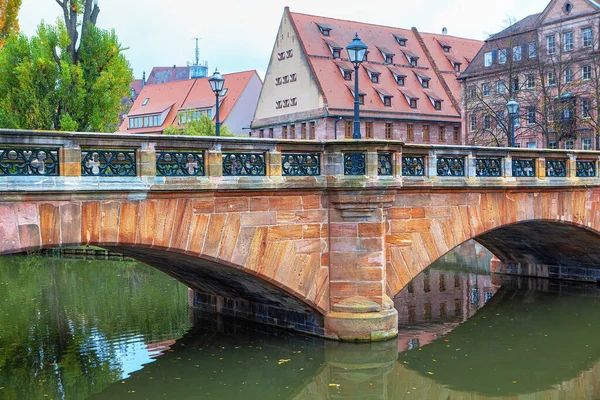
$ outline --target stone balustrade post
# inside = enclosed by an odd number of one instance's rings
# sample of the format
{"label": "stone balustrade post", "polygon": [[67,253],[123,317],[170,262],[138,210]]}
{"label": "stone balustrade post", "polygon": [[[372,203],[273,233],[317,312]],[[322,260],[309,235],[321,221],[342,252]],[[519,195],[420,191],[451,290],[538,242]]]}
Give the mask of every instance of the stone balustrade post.
{"label": "stone balustrade post", "polygon": [[472,178],[476,178],[476,159],[477,157],[472,153],[474,152],[470,152],[467,156],[466,158],[465,173],[467,177]]}
{"label": "stone balustrade post", "polygon": [[81,149],[78,143],[73,143],[72,146],[66,146],[62,147],[59,154],[60,162],[60,172],[61,176],[68,177],[76,177],[81,176],[81,171],[82,169],[81,164],[82,160],[81,155]]}
{"label": "stone balustrade post", "polygon": [[277,177],[281,177],[283,173],[282,170],[282,154],[279,149],[277,150],[273,150],[266,153],[267,159],[266,161],[267,165],[267,176]]}
{"label": "stone balustrade post", "polygon": [[546,160],[545,156],[542,155],[542,156],[536,159],[536,177],[539,179],[544,179],[547,177],[546,172]]}
{"label": "stone balustrade post", "polygon": [[156,162],[157,158],[155,146],[155,143],[151,142],[146,143],[142,143],[142,145],[138,152],[139,157],[138,158],[140,176],[145,177],[152,177],[156,176]]}
{"label": "stone balustrade post", "polygon": [[393,163],[394,161],[394,177],[401,177],[402,175],[402,164],[403,152],[401,151],[397,151],[399,152],[395,152],[393,156],[394,158]]}
{"label": "stone balustrade post", "polygon": [[435,151],[430,151],[427,160],[426,172],[426,176],[431,177],[437,177],[437,152]]}
{"label": "stone balustrade post", "polygon": [[570,178],[576,178],[577,172],[577,158],[576,154],[572,153],[570,153],[569,155],[568,153],[567,168],[567,177]]}
{"label": "stone balustrade post", "polygon": [[208,177],[223,177],[223,156],[220,143],[210,149],[207,153],[206,169]]}
{"label": "stone balustrade post", "polygon": [[378,174],[378,154],[376,150],[374,151],[370,151],[366,153],[366,174],[367,176],[377,178]]}
{"label": "stone balustrade post", "polygon": [[503,176],[506,177],[513,177],[512,166],[512,154],[508,153],[504,159],[503,168]]}
{"label": "stone balustrade post", "polygon": [[380,340],[397,336],[397,313],[391,300],[386,296],[385,259],[385,227],[386,223],[385,210],[393,203],[394,195],[386,191],[367,191],[357,190],[330,193],[329,243],[330,281],[330,311],[325,317],[325,332],[327,336],[342,340],[359,341]]}

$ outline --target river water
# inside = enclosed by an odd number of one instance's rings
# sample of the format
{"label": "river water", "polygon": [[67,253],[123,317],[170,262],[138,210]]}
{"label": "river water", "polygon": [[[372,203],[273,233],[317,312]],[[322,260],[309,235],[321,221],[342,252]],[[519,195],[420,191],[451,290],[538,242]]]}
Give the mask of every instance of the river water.
{"label": "river water", "polygon": [[420,275],[395,300],[400,322],[398,341],[373,344],[342,344],[187,310],[187,289],[162,273],[133,261],[73,260],[42,257],[0,257],[0,399],[401,399],[600,399],[600,291],[596,286],[490,276],[484,260],[465,260],[455,254],[445,258]]}

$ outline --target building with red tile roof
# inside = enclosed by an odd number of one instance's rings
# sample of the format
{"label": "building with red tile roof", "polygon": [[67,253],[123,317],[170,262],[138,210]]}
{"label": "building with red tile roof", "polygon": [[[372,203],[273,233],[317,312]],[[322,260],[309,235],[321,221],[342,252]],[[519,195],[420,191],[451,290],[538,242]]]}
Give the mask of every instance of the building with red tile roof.
{"label": "building with red tile roof", "polygon": [[[208,115],[214,120],[216,101],[207,78],[179,80],[159,84],[145,85],[120,127],[120,132],[129,133],[160,134],[168,127],[184,128],[190,120],[197,119],[204,114]],[[219,99],[220,109],[220,121],[237,135],[248,135],[244,130],[249,128],[256,106],[262,85],[262,81],[255,70],[236,73],[224,74],[225,82],[224,89]]]}
{"label": "building with red tile roof", "polygon": [[356,33],[369,48],[366,60],[358,70],[362,137],[436,143],[461,143],[460,126],[461,89],[456,79],[481,47],[482,42],[443,35],[420,33],[416,28],[404,29],[335,19],[292,12],[286,7],[284,12],[252,125],[254,136],[285,138],[331,139],[351,136],[354,101],[354,67],[348,60],[345,48]]}

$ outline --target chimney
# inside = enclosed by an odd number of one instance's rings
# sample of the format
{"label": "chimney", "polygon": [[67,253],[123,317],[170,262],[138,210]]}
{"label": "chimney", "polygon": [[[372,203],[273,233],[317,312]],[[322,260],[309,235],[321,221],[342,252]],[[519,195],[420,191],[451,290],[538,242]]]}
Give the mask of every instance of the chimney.
{"label": "chimney", "polygon": [[146,74],[144,70],[142,80],[142,90],[145,86],[146,84]]}
{"label": "chimney", "polygon": [[442,35],[447,35],[448,31],[446,27],[443,27],[442,30]]}

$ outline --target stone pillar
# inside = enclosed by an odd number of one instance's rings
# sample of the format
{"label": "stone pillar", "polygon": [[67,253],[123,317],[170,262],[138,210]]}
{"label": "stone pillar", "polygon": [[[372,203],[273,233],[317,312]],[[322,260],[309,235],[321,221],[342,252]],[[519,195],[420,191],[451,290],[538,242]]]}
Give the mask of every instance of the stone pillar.
{"label": "stone pillar", "polygon": [[60,174],[65,177],[76,177],[81,176],[81,172],[82,168],[81,163],[82,158],[81,155],[81,149],[78,144],[71,147],[63,147],[60,151]]}
{"label": "stone pillar", "polygon": [[218,144],[212,147],[208,152],[206,167],[206,175],[210,177],[219,177],[223,176],[222,157],[223,159],[222,153],[221,146],[222,145]]}
{"label": "stone pillar", "polygon": [[393,306],[393,302],[386,295],[385,256],[385,208],[391,206],[395,195],[387,191],[357,191],[334,192],[330,196],[330,222],[329,226],[330,242],[330,311],[325,317],[325,335],[331,338],[348,341],[375,341],[388,339],[397,336],[397,312]]}

